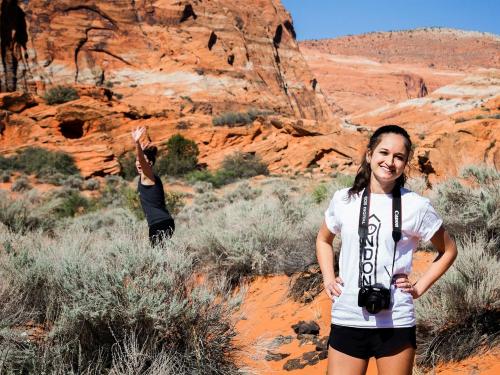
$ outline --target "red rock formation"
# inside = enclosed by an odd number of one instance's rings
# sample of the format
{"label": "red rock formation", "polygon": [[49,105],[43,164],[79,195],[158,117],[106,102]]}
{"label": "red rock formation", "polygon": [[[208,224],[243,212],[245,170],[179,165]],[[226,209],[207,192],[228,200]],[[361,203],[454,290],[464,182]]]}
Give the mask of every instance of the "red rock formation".
{"label": "red rock formation", "polygon": [[[2,17],[19,20],[7,28],[15,31],[13,41],[2,34],[2,46],[16,44],[24,49],[27,40],[27,59],[7,61],[3,71],[16,75],[14,67],[21,62],[22,68],[17,70],[17,86],[13,77],[7,77],[10,84],[5,91],[13,91],[15,87],[40,93],[54,84],[79,84],[111,87],[124,101],[137,107],[148,113],[175,112],[185,97],[196,103],[205,103],[203,110],[209,114],[252,107],[269,109],[299,117],[323,120],[330,118],[331,114],[322,96],[312,88],[310,82],[313,78],[298,48],[291,18],[278,0],[256,0],[249,2],[236,2],[227,0],[193,1],[162,0],[125,2],[117,0],[98,2],[87,0],[32,1],[19,3],[15,0],[2,0],[16,11],[2,9]],[[10,47],[6,56],[17,56],[15,47]]]}
{"label": "red rock formation", "polygon": [[415,155],[415,169],[427,176],[431,182],[446,179],[457,175],[462,167],[472,164],[487,164],[500,170],[500,71],[490,70],[439,89],[424,98],[413,99],[390,105],[358,115],[349,117],[350,127],[359,127],[369,129],[388,123],[399,124],[409,130],[416,144]]}
{"label": "red rock formation", "polygon": [[397,32],[380,32],[330,39],[306,41],[300,42],[300,48],[334,111],[341,116],[361,113],[411,98],[421,97],[443,86],[459,81],[479,68],[498,68],[500,64],[500,37],[490,34],[447,29],[430,28]]}
{"label": "red rock formation", "polygon": [[[235,151],[258,152],[273,172],[290,173],[307,170],[327,173],[334,171],[354,172],[370,131],[381,124],[394,123],[407,127],[416,143],[416,170],[428,175],[430,182],[456,174],[462,164],[485,162],[500,168],[500,153],[498,145],[499,82],[497,70],[484,71],[455,84],[449,83],[465,76],[470,72],[423,66],[419,60],[413,65],[376,64],[364,57],[321,55],[342,66],[334,83],[343,86],[343,96],[326,84],[321,70],[310,73],[296,46],[293,27],[288,15],[278,3],[266,0],[243,4],[220,0],[208,2],[197,1],[177,3],[166,1],[127,3],[117,1],[101,2],[98,8],[90,2],[71,3],[63,1],[50,2],[44,9],[39,1],[30,1],[25,11],[29,36],[27,65],[17,71],[26,73],[18,81],[21,86],[32,90],[59,83],[79,81],[88,85],[75,85],[81,98],[64,104],[49,106],[37,95],[14,93],[0,94],[0,152],[8,154],[27,145],[63,150],[73,154],[84,177],[119,172],[118,157],[132,148],[129,131],[136,126],[146,126],[151,137],[160,148],[171,135],[179,133],[196,141],[200,149],[200,162],[216,169],[225,156]],[[250,107],[273,108],[275,115],[260,116],[250,125],[233,128],[214,126],[211,119],[221,110],[242,110]],[[322,90],[331,94],[330,105],[347,115],[340,120],[331,118],[322,98]],[[471,151],[451,157],[451,150],[467,148]],[[314,62],[314,55],[309,55],[308,62]],[[432,92],[423,98],[426,88]]]}

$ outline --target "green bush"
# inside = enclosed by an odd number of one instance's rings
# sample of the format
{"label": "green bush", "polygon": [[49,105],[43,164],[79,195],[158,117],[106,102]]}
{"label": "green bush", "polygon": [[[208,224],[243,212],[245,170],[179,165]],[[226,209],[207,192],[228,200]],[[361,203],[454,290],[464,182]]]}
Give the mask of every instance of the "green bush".
{"label": "green bush", "polygon": [[262,162],[259,156],[254,154],[237,152],[224,158],[222,163],[222,167],[213,173],[207,170],[198,171],[194,171],[188,174],[186,177],[191,183],[204,182],[210,183],[213,187],[218,188],[222,186],[233,182],[241,178],[247,178],[259,175],[268,175],[269,173],[267,165]]}
{"label": "green bush", "polygon": [[49,199],[58,200],[59,203],[53,208],[53,212],[56,217],[60,219],[68,217],[72,217],[78,214],[82,214],[89,211],[93,209],[94,207],[93,203],[88,199],[82,195],[81,195],[79,191],[71,188],[66,188],[52,194],[52,195]]}
{"label": "green bush", "polygon": [[59,172],[54,172],[56,173],[51,173],[43,175],[39,177],[38,176],[38,181],[42,183],[52,184],[53,185],[60,186],[64,185],[65,181],[66,181],[67,175],[64,174]]}
{"label": "green bush", "polygon": [[496,238],[500,237],[500,186],[499,181],[496,177],[491,182],[474,187],[467,186],[462,184],[458,181],[453,179],[437,185],[433,198],[433,205],[440,214],[449,233],[455,238],[462,238],[475,233],[486,231],[488,238]]}
{"label": "green bush", "polygon": [[235,126],[244,125],[252,122],[253,121],[250,116],[246,113],[232,112],[227,112],[213,118],[212,122],[214,126],[224,126],[222,125]]}
{"label": "green bush", "polygon": [[481,185],[492,184],[500,183],[500,174],[495,168],[484,165],[480,166],[474,165],[464,167],[461,171],[461,176],[465,178],[474,178],[475,182]]}
{"label": "green bush", "polygon": [[81,190],[83,186],[83,179],[78,175],[72,175],[67,177],[66,177],[63,184],[65,187],[73,189]]}
{"label": "green bush", "polygon": [[80,174],[76,166],[72,157],[64,152],[52,151],[37,147],[28,147],[18,151],[15,155],[8,158],[2,157],[0,159],[0,168],[18,171],[30,174],[35,174],[38,178],[49,179],[55,175],[67,176]]}
{"label": "green bush", "polygon": [[0,192],[0,222],[12,231],[18,233],[22,233],[33,230],[50,230],[55,226],[56,219],[52,212],[53,208],[59,203],[57,201],[47,202],[43,196],[33,190],[15,199],[11,199],[6,193]]}
{"label": "green bush", "polygon": [[445,275],[437,281],[429,291],[416,301],[418,336],[419,340],[417,361],[421,366],[432,367],[439,362],[460,360],[476,353],[480,350],[497,346],[500,342],[498,331],[498,322],[500,318],[500,281],[498,252],[491,252],[486,249],[493,247],[481,233],[476,233],[475,238],[466,237],[458,241],[458,256],[455,262]]}
{"label": "green bush", "polygon": [[175,134],[166,142],[167,150],[167,155],[159,158],[156,163],[156,170],[159,175],[181,176],[195,169],[198,162],[198,158],[199,152],[198,147],[194,141],[185,138],[179,134]]}
{"label": "green bush", "polygon": [[177,215],[185,205],[184,194],[185,193],[173,191],[166,191],[165,194],[165,200],[166,206],[169,211],[172,215]]}
{"label": "green bush", "polygon": [[68,86],[63,86],[59,85],[47,90],[43,96],[44,100],[50,105],[63,103],[78,99],[79,97],[77,90],[72,87]]}
{"label": "green bush", "polygon": [[257,117],[261,116],[265,116],[273,114],[274,112],[266,110],[260,110],[252,108],[246,112],[227,112],[223,113],[218,116],[213,117],[212,122],[214,126],[224,126],[224,125],[232,127],[245,125],[253,122]]}
{"label": "green bush", "polygon": [[[316,206],[312,207],[308,200],[293,199],[285,193],[277,195],[262,195],[251,200],[239,199],[232,203],[219,201],[213,194],[205,193],[203,205],[214,208],[188,218],[191,226],[196,225],[196,231],[183,234],[183,226],[179,226],[179,237],[189,236],[189,246],[200,263],[206,266],[210,273],[217,274],[224,273],[228,279],[235,283],[239,282],[243,277],[261,274],[288,273],[300,271],[316,261],[314,250],[315,239],[323,216]],[[198,201],[195,205],[203,204]]]}
{"label": "green bush", "polygon": [[316,204],[320,204],[321,203],[328,198],[328,189],[326,185],[324,184],[320,184],[313,190],[312,195],[313,200]]}
{"label": "green bush", "polygon": [[15,192],[22,192],[28,190],[30,190],[32,187],[28,179],[24,176],[19,176],[13,183],[11,187],[11,190]]}
{"label": "green bush", "polygon": [[128,152],[119,157],[118,159],[120,166],[120,176],[129,181],[133,180],[138,174],[137,172],[135,163],[136,159],[135,154],[132,152]]}
{"label": "green bush", "polygon": [[[69,228],[51,238],[36,233],[19,236],[0,229],[3,249],[0,259],[0,276],[2,280],[0,314],[0,367],[3,373],[16,374],[179,374],[235,375],[239,373],[234,361],[238,353],[233,341],[235,335],[234,324],[231,318],[238,303],[223,281],[217,283],[197,282],[199,271],[187,249],[170,241],[152,249],[141,231],[127,225],[114,225],[109,232],[88,232],[77,226]],[[19,327],[34,326],[43,327],[39,340],[30,340]]]}
{"label": "green bush", "polygon": [[94,178],[90,178],[90,179],[84,181],[82,186],[82,190],[86,190],[93,191],[99,190],[100,186],[100,181]]}
{"label": "green bush", "polygon": [[0,170],[4,171],[15,170],[17,169],[17,166],[16,166],[13,158],[11,158],[0,155]]}
{"label": "green bush", "polygon": [[6,170],[1,173],[0,180],[3,184],[4,183],[10,182],[11,176],[11,172],[10,170]]}
{"label": "green bush", "polygon": [[194,184],[201,182],[205,182],[211,184],[214,188],[218,188],[224,185],[232,182],[235,180],[235,176],[233,174],[229,173],[222,169],[219,169],[213,173],[207,170],[193,171],[187,174],[186,177],[188,181]]}
{"label": "green bush", "polygon": [[125,186],[120,189],[123,201],[123,206],[130,210],[134,214],[138,220],[145,220],[145,215],[141,205],[139,196],[137,190],[128,186]]}
{"label": "green bush", "polygon": [[263,163],[260,157],[256,154],[248,153],[237,152],[224,158],[222,165],[222,169],[228,173],[234,175],[235,178],[247,178],[259,175],[268,175],[269,171],[267,165]]}
{"label": "green bush", "polygon": [[225,195],[224,197],[229,203],[233,203],[239,200],[244,200],[248,201],[253,200],[260,196],[263,192],[259,189],[252,188],[247,181],[244,181],[238,185],[235,189]]}

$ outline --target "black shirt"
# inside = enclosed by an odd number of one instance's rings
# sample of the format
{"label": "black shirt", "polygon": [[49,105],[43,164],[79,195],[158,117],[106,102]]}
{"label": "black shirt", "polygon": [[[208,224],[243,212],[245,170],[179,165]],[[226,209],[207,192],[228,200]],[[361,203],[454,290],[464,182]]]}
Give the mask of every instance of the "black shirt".
{"label": "black shirt", "polygon": [[141,179],[139,177],[138,187],[138,191],[141,203],[143,209],[149,226],[168,220],[173,219],[166,207],[163,185],[160,178],[156,175],[154,175],[155,183],[154,185],[145,185],[141,183]]}

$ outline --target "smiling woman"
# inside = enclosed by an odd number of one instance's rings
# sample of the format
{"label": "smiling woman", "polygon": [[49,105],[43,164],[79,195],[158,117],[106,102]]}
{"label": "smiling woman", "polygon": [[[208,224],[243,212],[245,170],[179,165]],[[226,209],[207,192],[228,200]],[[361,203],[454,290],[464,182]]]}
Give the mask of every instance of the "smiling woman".
{"label": "smiling woman", "polygon": [[[352,187],[336,191],[325,214],[324,222],[318,234],[316,244],[318,261],[322,272],[325,291],[333,301],[328,360],[328,374],[344,374],[361,375],[366,373],[369,358],[375,357],[380,374],[411,375],[416,346],[416,326],[413,300],[421,296],[452,265],[457,253],[455,244],[442,226],[443,221],[432,207],[429,200],[405,188],[406,177],[404,171],[411,156],[411,141],[407,132],[399,126],[387,125],[376,130],[370,139],[364,159],[359,169]],[[440,254],[431,266],[415,284],[410,283],[408,276],[411,272],[413,252],[416,248],[420,239],[431,241]],[[334,236],[341,234],[342,244],[339,262],[339,276],[335,277],[332,243]]]}

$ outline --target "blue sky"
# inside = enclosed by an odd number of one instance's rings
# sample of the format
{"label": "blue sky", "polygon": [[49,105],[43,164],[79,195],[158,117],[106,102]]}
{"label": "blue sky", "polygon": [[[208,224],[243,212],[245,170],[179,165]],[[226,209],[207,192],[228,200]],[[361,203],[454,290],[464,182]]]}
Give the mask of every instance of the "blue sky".
{"label": "blue sky", "polygon": [[397,30],[436,26],[488,32],[500,35],[500,0],[346,0],[342,1],[334,0],[281,0],[285,7],[292,15],[298,40],[310,39],[331,38],[351,34],[359,34],[367,32]]}

